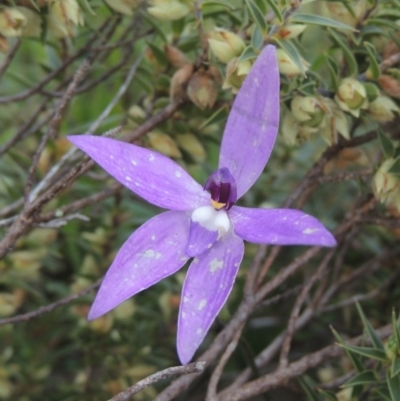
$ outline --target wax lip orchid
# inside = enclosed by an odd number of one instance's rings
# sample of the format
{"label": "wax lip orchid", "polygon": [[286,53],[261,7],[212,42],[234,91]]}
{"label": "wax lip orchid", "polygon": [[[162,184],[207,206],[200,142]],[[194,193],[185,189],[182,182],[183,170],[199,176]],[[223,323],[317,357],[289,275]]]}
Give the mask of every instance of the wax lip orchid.
{"label": "wax lip orchid", "polygon": [[155,216],[136,230],[122,246],[104,279],[89,313],[89,319],[94,319],[106,313],[128,298],[174,273],[193,257],[183,286],[178,323],[177,347],[180,360],[184,364],[189,362],[227,299],[232,287],[244,253],[244,240],[257,243],[293,245],[335,246],[336,242],[330,232],[316,219],[298,210],[246,208],[233,205],[237,200],[246,193],[262,172],[273,148],[279,124],[279,75],[274,46],[268,45],[260,54],[238,93],[228,119],[222,141],[218,170],[210,175],[204,188],[191,178],[185,170],[170,159],[153,151],[112,139],[92,136],[70,136],[69,140],[90,156],[111,175],[128,188],[154,205],[170,210]]}

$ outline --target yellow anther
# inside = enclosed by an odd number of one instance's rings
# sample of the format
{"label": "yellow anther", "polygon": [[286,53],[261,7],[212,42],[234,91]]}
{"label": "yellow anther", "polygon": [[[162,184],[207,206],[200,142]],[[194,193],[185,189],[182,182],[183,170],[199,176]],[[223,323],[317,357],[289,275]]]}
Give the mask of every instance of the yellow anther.
{"label": "yellow anther", "polygon": [[219,210],[223,208],[225,205],[226,207],[226,203],[219,203],[213,200],[211,200],[211,203],[213,207],[217,210]]}

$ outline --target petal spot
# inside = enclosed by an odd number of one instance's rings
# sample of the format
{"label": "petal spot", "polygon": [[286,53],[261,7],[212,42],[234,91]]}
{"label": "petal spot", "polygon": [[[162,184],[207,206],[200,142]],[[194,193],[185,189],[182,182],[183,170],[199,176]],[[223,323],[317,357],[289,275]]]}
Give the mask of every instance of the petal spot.
{"label": "petal spot", "polygon": [[155,158],[153,154],[151,152],[149,155],[149,161],[151,162],[155,160]]}
{"label": "petal spot", "polygon": [[153,241],[157,238],[156,237],[155,235],[152,235],[151,238]]}
{"label": "petal spot", "polygon": [[183,300],[184,303],[187,303],[189,300],[190,299],[185,296]]}
{"label": "petal spot", "polygon": [[152,249],[148,249],[141,255],[145,258],[153,258],[158,259],[162,256],[161,253],[157,252],[156,252]]}
{"label": "petal spot", "polygon": [[202,333],[202,329],[200,328],[198,329],[197,329],[196,333],[197,335],[201,335]]}
{"label": "petal spot", "polygon": [[181,173],[178,171],[176,171],[175,174],[176,177],[181,177]]}
{"label": "petal spot", "polygon": [[125,180],[130,181],[131,181],[131,179],[128,175],[127,177],[126,175]]}
{"label": "petal spot", "polygon": [[138,163],[134,160],[131,160],[131,162],[135,167],[137,164]]}
{"label": "petal spot", "polygon": [[214,272],[218,269],[222,269],[224,264],[223,260],[219,260],[215,258],[211,261],[209,269],[211,273],[216,273]]}
{"label": "petal spot", "polygon": [[312,234],[320,230],[316,228],[308,228],[304,230],[303,233],[304,234]]}
{"label": "petal spot", "polygon": [[208,301],[204,299],[202,300],[201,300],[198,306],[198,310],[200,311],[206,306],[207,302]]}

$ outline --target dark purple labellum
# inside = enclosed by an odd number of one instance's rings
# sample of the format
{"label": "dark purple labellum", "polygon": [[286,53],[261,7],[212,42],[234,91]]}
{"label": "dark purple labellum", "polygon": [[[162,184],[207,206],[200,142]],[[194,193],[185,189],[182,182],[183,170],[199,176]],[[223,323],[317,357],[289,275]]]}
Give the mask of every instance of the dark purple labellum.
{"label": "dark purple labellum", "polygon": [[224,167],[217,170],[211,174],[204,185],[204,189],[211,193],[212,204],[216,210],[229,210],[233,205],[237,199],[237,189],[235,181],[228,168]]}

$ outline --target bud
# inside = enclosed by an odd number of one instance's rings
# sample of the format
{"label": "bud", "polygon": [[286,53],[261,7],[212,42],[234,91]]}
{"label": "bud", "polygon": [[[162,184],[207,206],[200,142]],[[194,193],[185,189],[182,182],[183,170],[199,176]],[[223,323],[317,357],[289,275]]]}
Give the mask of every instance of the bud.
{"label": "bud", "polygon": [[400,181],[399,177],[393,174],[388,172],[394,163],[396,159],[391,158],[384,161],[375,174],[373,181],[373,188],[376,198],[383,202],[389,202],[393,201],[398,194],[400,190]]}
{"label": "bud", "polygon": [[394,335],[391,335],[387,340],[384,346],[386,355],[389,360],[392,361],[395,357],[399,357],[400,355],[399,349],[397,347],[397,343],[396,339]]}
{"label": "bud", "polygon": [[226,77],[223,84],[222,89],[231,89],[233,93],[237,93],[241,86],[245,78],[250,70],[252,65],[250,60],[244,60],[239,62],[237,58],[233,58],[227,65],[226,72]]}
{"label": "bud", "polygon": [[321,124],[324,118],[325,113],[321,108],[320,104],[317,98],[309,96],[305,97],[301,96],[295,96],[291,103],[291,110],[294,117],[297,121],[311,127],[315,127]]}
{"label": "bud", "polygon": [[73,36],[75,32],[75,26],[80,25],[84,25],[84,21],[82,12],[77,1],[75,0],[56,0],[51,3],[49,14],[48,16],[49,28],[53,33],[57,37],[61,38],[71,36]]}
{"label": "bud", "polygon": [[189,14],[190,10],[187,5],[182,3],[177,0],[152,0],[151,3],[152,6],[147,9],[150,14],[156,18],[162,20],[176,20],[180,19]]}
{"label": "bud", "polygon": [[176,139],[177,142],[180,147],[190,154],[190,155],[198,164],[204,161],[206,157],[206,153],[204,148],[200,141],[198,140],[196,136],[190,133],[178,135]]}
{"label": "bud", "polygon": [[122,14],[130,16],[133,15],[133,10],[134,10],[139,6],[140,0],[105,0],[105,1],[109,7],[118,12]]}
{"label": "bud", "polygon": [[350,387],[343,389],[336,393],[336,397],[337,401],[352,401],[352,397],[353,387]]}
{"label": "bud", "polygon": [[395,104],[393,100],[388,97],[384,96],[380,96],[374,101],[369,104],[368,111],[369,116],[374,120],[380,122],[388,122],[392,121],[395,117],[395,113],[399,113],[399,107]]}
{"label": "bud", "polygon": [[341,109],[350,113],[356,117],[359,117],[360,113],[360,109],[364,109],[368,108],[368,102],[366,90],[362,83],[355,79],[351,78],[344,78],[341,82],[338,89],[335,99],[337,103],[341,108]]}
{"label": "bud", "polygon": [[367,97],[369,102],[371,102],[377,99],[380,95],[380,91],[378,87],[374,84],[370,82],[366,82],[363,84],[366,91]]}
{"label": "bud", "polygon": [[[283,49],[277,49],[276,54],[280,73],[288,76],[289,77],[294,77],[298,75],[302,74],[302,72],[297,65],[289,56]],[[302,62],[304,70],[305,71],[307,71],[308,67],[308,63],[304,60],[302,58]]]}
{"label": "bud", "polygon": [[352,6],[355,16],[349,11],[347,7],[340,2],[328,2],[326,3],[332,17],[337,20],[350,26],[355,27],[360,19],[366,12],[368,7],[367,0],[359,0],[352,3],[351,8]]}
{"label": "bud", "polygon": [[392,97],[399,99],[400,99],[400,81],[393,77],[389,75],[382,74],[379,78],[378,81],[380,85],[385,92]]}
{"label": "bud", "polygon": [[216,57],[223,63],[228,63],[232,59],[241,55],[245,47],[245,43],[240,37],[233,33],[223,29],[218,28],[210,34],[211,38],[208,39],[211,50]]}
{"label": "bud", "polygon": [[348,140],[350,137],[350,129],[349,125],[348,120],[345,114],[338,106],[334,101],[330,99],[325,97],[320,97],[320,107],[325,111],[326,115],[324,123],[324,127],[320,133],[322,138],[330,145],[337,143],[339,134]]}
{"label": "bud", "polygon": [[40,16],[37,12],[33,11],[28,8],[24,7],[18,7],[18,11],[19,11],[23,14],[26,19],[26,23],[22,30],[22,36],[31,37],[36,37],[40,36],[41,32],[41,27],[42,21]]}
{"label": "bud", "polygon": [[191,78],[187,89],[187,93],[192,102],[201,109],[212,108],[215,102],[217,95],[217,89],[214,81],[210,75],[203,71],[196,71]]}
{"label": "bud", "polygon": [[191,63],[190,61],[184,53],[177,48],[173,46],[166,45],[165,48],[165,52],[169,62],[175,67],[180,68],[186,65]]}
{"label": "bud", "polygon": [[181,153],[176,144],[174,140],[168,135],[164,133],[156,131],[153,131],[148,133],[149,142],[152,148],[167,156],[175,158],[180,158],[182,157]]}
{"label": "bud", "polygon": [[193,73],[193,65],[187,64],[176,71],[171,80],[170,89],[170,97],[172,101],[180,100],[186,93],[186,88],[189,81]]}
{"label": "bud", "polygon": [[283,113],[281,120],[280,128],[281,134],[284,140],[289,146],[293,146],[297,145],[299,141],[299,136],[298,138],[299,133],[298,126],[296,120],[291,112],[285,109],[284,108]]}
{"label": "bud", "polygon": [[6,37],[10,37],[21,36],[23,29],[27,22],[25,16],[16,8],[4,7],[0,12],[0,34]]}
{"label": "bud", "polygon": [[285,26],[285,25],[281,26],[281,27],[277,34],[273,35],[279,39],[291,39],[296,37],[300,35],[307,27],[307,25],[301,24],[290,24]]}

